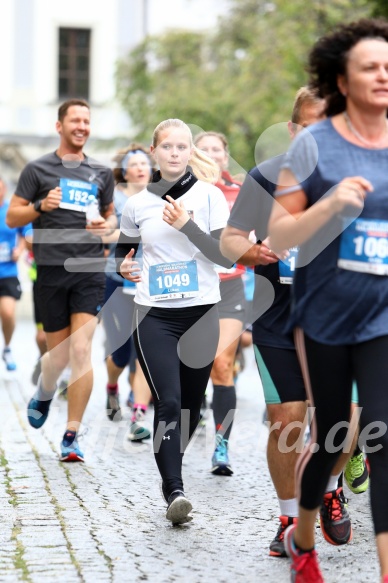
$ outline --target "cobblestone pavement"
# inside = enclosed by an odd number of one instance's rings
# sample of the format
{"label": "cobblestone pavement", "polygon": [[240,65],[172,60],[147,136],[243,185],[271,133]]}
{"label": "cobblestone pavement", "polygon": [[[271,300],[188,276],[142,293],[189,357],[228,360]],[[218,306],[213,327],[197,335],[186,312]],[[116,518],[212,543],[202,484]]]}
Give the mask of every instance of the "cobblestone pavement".
{"label": "cobblestone pavement", "polygon": [[[289,581],[288,560],[268,557],[268,545],[277,528],[278,509],[265,458],[267,430],[261,423],[263,404],[259,380],[251,351],[246,351],[247,367],[238,380],[238,411],[230,447],[235,476],[229,478],[212,476],[209,471],[213,442],[213,424],[210,420],[193,441],[184,461],[185,487],[194,507],[192,524],[173,528],[165,518],[165,505],[159,493],[159,480],[150,445],[131,444],[126,437],[130,411],[125,407],[123,421],[114,424],[105,417],[105,388],[106,376],[102,352],[103,331],[97,330],[93,351],[95,387],[84,421],[89,430],[82,442],[86,464],[61,464],[58,455],[66,417],[66,402],[57,398],[53,402],[49,418],[42,430],[34,430],[27,424],[26,404],[33,390],[29,380],[37,355],[34,339],[34,326],[25,319],[19,323],[12,343],[19,370],[8,374],[0,364],[1,435],[0,440],[0,489],[2,524],[0,535],[0,581],[58,582],[189,582],[242,583],[259,582],[280,583]],[[324,542],[317,527],[317,548],[326,582],[378,583],[379,579],[367,494],[355,496],[347,492],[354,529],[353,541],[345,547],[334,547]],[[124,402],[129,387],[123,380],[121,395]],[[147,420],[152,423],[152,409]]]}

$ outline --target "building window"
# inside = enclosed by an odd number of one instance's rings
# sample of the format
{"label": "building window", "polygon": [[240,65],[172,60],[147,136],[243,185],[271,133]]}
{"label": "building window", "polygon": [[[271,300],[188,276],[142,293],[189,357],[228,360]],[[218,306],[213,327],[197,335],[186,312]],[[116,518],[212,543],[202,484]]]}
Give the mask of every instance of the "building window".
{"label": "building window", "polygon": [[66,98],[80,98],[89,99],[90,69],[90,43],[91,33],[90,29],[60,28],[59,33],[58,93],[60,99]]}

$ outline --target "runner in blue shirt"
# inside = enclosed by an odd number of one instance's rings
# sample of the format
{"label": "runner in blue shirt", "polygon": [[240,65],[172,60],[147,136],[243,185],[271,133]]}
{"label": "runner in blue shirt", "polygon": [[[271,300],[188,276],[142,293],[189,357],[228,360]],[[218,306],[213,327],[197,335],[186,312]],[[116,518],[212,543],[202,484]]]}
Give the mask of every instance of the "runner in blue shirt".
{"label": "runner in blue shirt", "polygon": [[32,226],[28,225],[23,227],[13,228],[8,227],[5,220],[9,205],[9,201],[5,201],[6,187],[4,180],[0,177],[0,316],[4,341],[4,345],[2,356],[8,371],[13,371],[17,369],[11,350],[10,345],[15,327],[15,317],[16,301],[20,299],[21,295],[21,289],[18,274],[17,262],[22,252],[25,248],[25,236]]}

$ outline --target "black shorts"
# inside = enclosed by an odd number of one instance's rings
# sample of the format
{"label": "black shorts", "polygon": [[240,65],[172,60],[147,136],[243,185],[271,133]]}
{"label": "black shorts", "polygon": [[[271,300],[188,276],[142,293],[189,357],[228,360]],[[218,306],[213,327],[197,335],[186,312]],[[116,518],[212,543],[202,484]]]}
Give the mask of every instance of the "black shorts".
{"label": "black shorts", "polygon": [[233,279],[225,280],[220,282],[221,301],[217,305],[220,319],[234,319],[240,321],[244,324],[246,319],[245,306],[245,299],[244,284],[242,278],[241,277]]}
{"label": "black shorts", "polygon": [[45,332],[56,332],[69,326],[71,315],[77,313],[87,313],[95,316],[99,313],[104,301],[105,273],[71,273],[61,266],[39,266],[36,284],[36,301],[39,315]]}
{"label": "black shorts", "polygon": [[20,283],[17,277],[8,277],[0,279],[0,297],[11,297],[15,299],[15,300],[19,300],[21,296],[21,288]]}
{"label": "black shorts", "polygon": [[277,348],[254,344],[254,349],[256,361],[263,387],[265,401],[267,405],[296,401],[305,401],[307,397],[301,370],[296,351],[291,349]]}

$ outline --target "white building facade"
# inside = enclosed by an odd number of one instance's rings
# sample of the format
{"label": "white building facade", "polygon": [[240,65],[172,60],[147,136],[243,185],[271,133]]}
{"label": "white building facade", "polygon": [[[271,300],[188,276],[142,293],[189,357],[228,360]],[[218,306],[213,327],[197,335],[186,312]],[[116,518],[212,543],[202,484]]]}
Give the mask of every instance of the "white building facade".
{"label": "white building facade", "polygon": [[215,26],[219,15],[227,10],[229,0],[109,0],[65,0],[0,0],[0,20],[2,24],[0,74],[0,173],[9,174],[10,181],[14,182],[23,163],[54,148],[57,143],[55,124],[59,104],[67,98],[83,96],[90,102],[92,110],[92,129],[88,152],[105,144],[111,150],[119,143],[130,139],[130,121],[115,98],[115,68],[117,59],[123,57],[147,35],[159,34],[171,28],[208,29]]}

